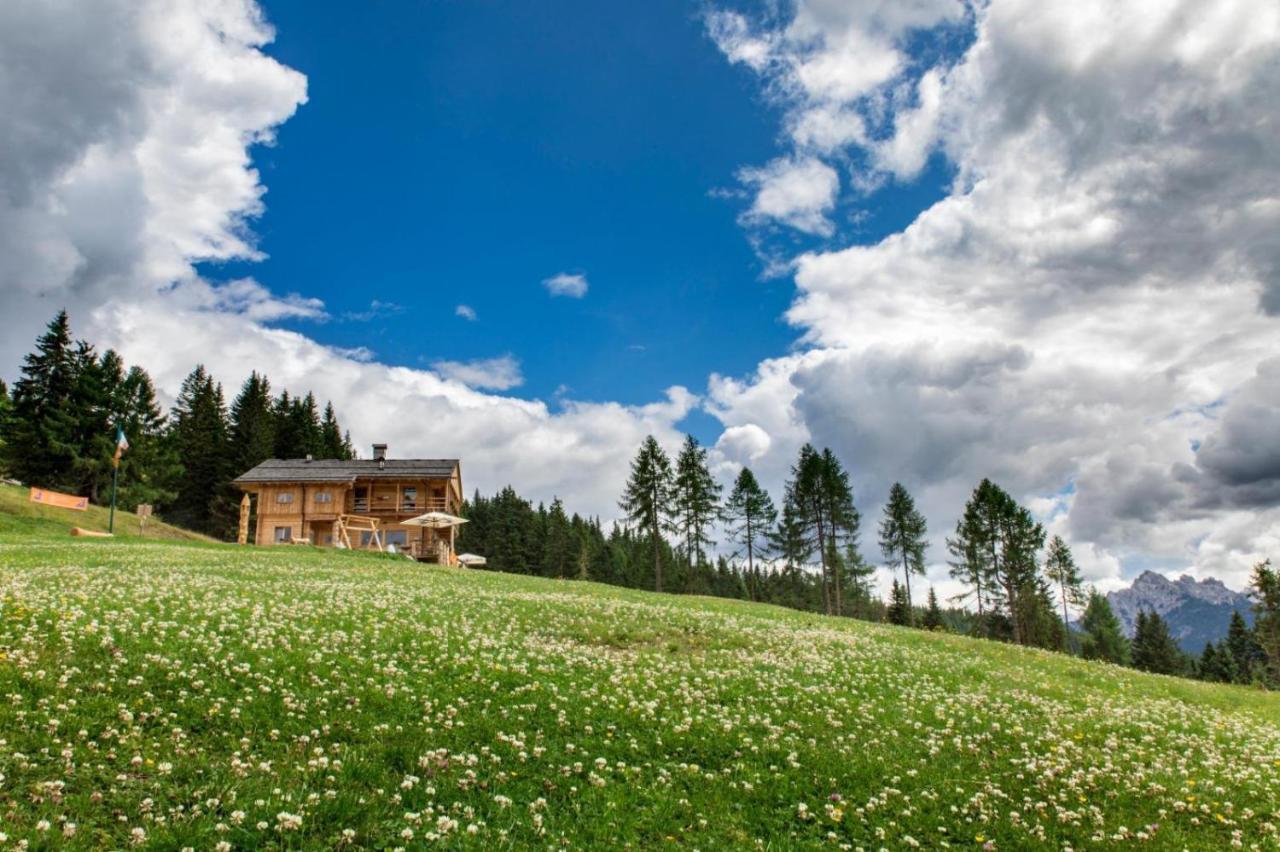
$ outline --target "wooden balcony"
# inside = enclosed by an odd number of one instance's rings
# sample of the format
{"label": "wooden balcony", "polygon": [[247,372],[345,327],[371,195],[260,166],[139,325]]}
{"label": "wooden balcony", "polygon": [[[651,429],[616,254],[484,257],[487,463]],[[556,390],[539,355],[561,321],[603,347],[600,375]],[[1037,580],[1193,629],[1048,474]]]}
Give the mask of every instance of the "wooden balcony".
{"label": "wooden balcony", "polygon": [[357,498],[348,494],[345,504],[345,513],[350,514],[374,516],[404,515],[413,516],[432,511],[448,511],[445,497],[419,497],[413,500],[379,499]]}

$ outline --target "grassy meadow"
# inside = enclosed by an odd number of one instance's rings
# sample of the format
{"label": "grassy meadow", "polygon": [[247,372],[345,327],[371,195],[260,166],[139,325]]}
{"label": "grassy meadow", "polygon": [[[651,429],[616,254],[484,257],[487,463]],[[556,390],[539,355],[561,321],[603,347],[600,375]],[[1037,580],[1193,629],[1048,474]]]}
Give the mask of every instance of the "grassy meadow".
{"label": "grassy meadow", "polygon": [[[92,504],[83,512],[30,503],[29,488],[0,484],[0,537],[10,540],[23,536],[47,536],[66,535],[74,525],[84,529],[105,532],[109,524],[109,509]],[[165,540],[192,541],[213,541],[203,535],[150,518],[143,522],[132,512],[116,511],[114,533],[117,537],[126,538],[132,537]]]}
{"label": "grassy meadow", "polygon": [[82,541],[18,532],[7,521],[0,548],[0,848],[314,849],[467,848],[1033,848],[1274,849],[1280,845],[1280,697],[1239,688],[1159,677],[1000,644],[815,616],[741,602],[653,595],[596,585],[422,566],[383,556],[294,548],[254,548],[140,540]]}

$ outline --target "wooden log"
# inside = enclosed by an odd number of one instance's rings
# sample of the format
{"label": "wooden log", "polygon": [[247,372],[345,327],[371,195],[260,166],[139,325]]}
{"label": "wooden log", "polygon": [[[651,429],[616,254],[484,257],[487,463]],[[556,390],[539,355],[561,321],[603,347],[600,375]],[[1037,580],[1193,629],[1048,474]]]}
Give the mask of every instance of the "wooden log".
{"label": "wooden log", "polygon": [[73,527],[70,531],[70,535],[78,537],[107,538],[113,537],[112,533],[84,529],[79,527]]}

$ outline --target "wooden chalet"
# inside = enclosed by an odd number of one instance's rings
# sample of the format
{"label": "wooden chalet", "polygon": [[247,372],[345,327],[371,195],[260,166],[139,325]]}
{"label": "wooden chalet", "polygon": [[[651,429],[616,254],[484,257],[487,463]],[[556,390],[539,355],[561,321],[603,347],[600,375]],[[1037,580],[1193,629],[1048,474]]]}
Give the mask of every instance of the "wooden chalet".
{"label": "wooden chalet", "polygon": [[374,444],[374,458],[365,460],[269,459],[234,479],[233,484],[252,497],[257,520],[245,538],[259,545],[308,543],[319,546],[364,549],[394,549],[425,561],[456,564],[452,530],[406,525],[402,522],[435,511],[457,516],[464,498],[458,459],[387,459],[385,444]]}

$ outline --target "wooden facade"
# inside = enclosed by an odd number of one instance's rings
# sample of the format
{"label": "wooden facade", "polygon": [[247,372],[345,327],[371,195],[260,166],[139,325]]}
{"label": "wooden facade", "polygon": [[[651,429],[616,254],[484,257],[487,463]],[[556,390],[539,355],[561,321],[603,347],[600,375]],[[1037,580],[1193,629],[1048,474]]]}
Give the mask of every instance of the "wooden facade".
{"label": "wooden facade", "polygon": [[[456,460],[373,459],[344,462],[328,460],[268,460],[235,480],[235,484],[252,496],[254,520],[250,528],[251,540],[258,545],[305,544],[328,547],[340,546],[339,516],[377,519],[383,545],[394,545],[397,550],[427,561],[454,561],[451,530],[402,525],[402,521],[433,511],[457,515],[461,509],[463,497],[460,463]],[[349,533],[352,548],[378,548],[369,531]]]}

